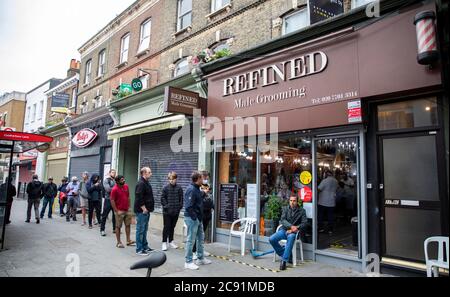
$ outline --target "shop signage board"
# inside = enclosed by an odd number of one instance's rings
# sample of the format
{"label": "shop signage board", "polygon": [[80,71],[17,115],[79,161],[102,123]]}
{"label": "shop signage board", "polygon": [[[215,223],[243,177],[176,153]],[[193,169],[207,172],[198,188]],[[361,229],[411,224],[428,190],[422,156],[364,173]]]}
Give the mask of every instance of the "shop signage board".
{"label": "shop signage board", "polygon": [[67,113],[69,105],[70,96],[69,94],[61,93],[56,93],[52,95],[51,104],[51,111],[57,113]]}
{"label": "shop signage board", "polygon": [[81,130],[75,134],[76,135],[72,138],[72,142],[76,147],[83,148],[89,146],[97,137],[97,133],[94,131],[90,129],[86,128]]}
{"label": "shop signage board", "polygon": [[237,184],[220,184],[219,190],[220,200],[220,212],[219,216],[221,221],[231,223],[238,218],[238,198],[239,188]]}
{"label": "shop signage board", "polygon": [[9,131],[0,131],[0,140],[18,141],[31,142],[52,142],[54,138],[46,136],[37,134]]}
{"label": "shop signage board", "polygon": [[303,171],[300,175],[300,180],[303,185],[308,185],[310,184],[312,180],[312,176],[310,172],[308,171]]}
{"label": "shop signage board", "polygon": [[189,115],[193,116],[193,109],[200,109],[202,116],[206,116],[206,99],[200,97],[198,93],[193,92],[173,87],[165,87],[164,106],[164,111],[171,113]]}
{"label": "shop signage board", "polygon": [[309,4],[310,24],[312,25],[323,20],[339,15],[344,13],[344,5],[343,0],[309,0]]}
{"label": "shop signage board", "polygon": [[247,199],[246,203],[247,211],[247,217],[257,219],[257,184],[247,184]]}
{"label": "shop signage board", "polygon": [[139,78],[135,78],[134,80],[133,78],[131,85],[133,90],[137,92],[141,91],[143,88],[142,82]]}

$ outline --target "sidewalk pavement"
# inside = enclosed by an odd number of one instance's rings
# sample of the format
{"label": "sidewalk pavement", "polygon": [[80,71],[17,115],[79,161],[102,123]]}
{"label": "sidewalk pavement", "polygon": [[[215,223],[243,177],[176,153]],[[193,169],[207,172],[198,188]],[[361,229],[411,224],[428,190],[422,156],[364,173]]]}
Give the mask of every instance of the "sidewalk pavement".
{"label": "sidewalk pavement", "polygon": [[[78,254],[80,261],[80,276],[85,277],[141,277],[146,275],[146,270],[132,271],[128,268],[134,263],[144,258],[135,254],[135,247],[128,247],[121,249],[115,247],[115,236],[112,232],[111,222],[107,222],[107,237],[100,237],[99,225],[89,230],[87,226],[81,226],[81,215],[77,216],[78,221],[69,223],[57,214],[50,220],[45,215],[40,224],[36,224],[33,218],[29,224],[25,223],[26,211],[26,200],[14,200],[11,218],[12,224],[6,226],[5,250],[0,252],[0,277],[23,277],[27,276],[38,277],[52,276],[57,277],[66,277],[66,268],[70,262],[65,262],[68,254]],[[230,254],[225,244],[217,243],[205,244],[205,249],[212,254],[209,258],[213,264],[201,266],[199,270],[193,271],[184,269],[184,248],[170,249],[166,252],[167,260],[163,266],[153,270],[152,276],[177,277],[305,277],[360,277],[365,275],[350,269],[344,269],[309,261],[300,264],[296,267],[291,267],[284,271],[279,271],[279,262],[274,263],[272,254],[257,259],[253,259],[248,253],[243,257],[239,254],[239,247],[233,247]],[[151,248],[161,250],[161,232],[149,226],[148,240]],[[131,238],[135,241],[135,225],[131,229]],[[125,231],[122,227],[122,242],[125,242]],[[182,246],[181,237],[174,240]]]}

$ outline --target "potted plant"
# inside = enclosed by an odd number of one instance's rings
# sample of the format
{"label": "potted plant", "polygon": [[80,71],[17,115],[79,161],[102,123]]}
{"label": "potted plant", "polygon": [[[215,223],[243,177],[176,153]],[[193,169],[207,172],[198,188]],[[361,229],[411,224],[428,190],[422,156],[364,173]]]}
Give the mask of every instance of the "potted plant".
{"label": "potted plant", "polygon": [[266,236],[269,236],[276,232],[276,230],[278,226],[281,215],[282,207],[282,203],[280,199],[280,198],[275,195],[271,195],[266,205],[265,212],[264,221],[264,225]]}

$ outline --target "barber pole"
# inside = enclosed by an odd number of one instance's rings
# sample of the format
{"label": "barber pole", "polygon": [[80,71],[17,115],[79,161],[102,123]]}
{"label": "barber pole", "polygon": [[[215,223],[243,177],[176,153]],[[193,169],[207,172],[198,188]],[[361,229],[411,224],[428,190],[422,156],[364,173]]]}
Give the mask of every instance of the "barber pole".
{"label": "barber pole", "polygon": [[418,48],[418,54],[417,59],[419,64],[426,65],[432,64],[434,62],[439,58],[439,54],[437,48],[436,28],[434,22],[436,17],[434,11],[425,11],[417,14],[415,17],[414,23],[416,27],[417,40]]}

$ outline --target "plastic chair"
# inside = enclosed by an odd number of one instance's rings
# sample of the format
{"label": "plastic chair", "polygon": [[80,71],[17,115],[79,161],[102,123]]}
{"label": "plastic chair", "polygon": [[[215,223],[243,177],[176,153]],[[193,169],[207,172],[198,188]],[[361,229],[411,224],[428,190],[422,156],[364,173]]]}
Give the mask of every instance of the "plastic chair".
{"label": "plastic chair", "polygon": [[[301,262],[304,262],[303,250],[301,237],[301,233],[299,232],[297,232],[296,238],[294,243],[292,252],[293,266],[296,266],[297,264],[297,244],[299,245]],[[287,241],[288,240],[281,240],[279,243],[282,245],[286,245]],[[275,263],[277,254],[275,252],[274,254],[273,263],[274,261]],[[276,230],[277,233],[283,225],[279,225]]]}
{"label": "plastic chair", "polygon": [[[239,236],[240,236],[241,242],[241,255],[244,256],[245,254],[245,248],[246,234],[250,234],[251,235],[252,243],[252,249],[254,249],[254,241],[253,228],[256,224],[256,219],[254,218],[244,218],[236,220],[232,224],[230,230],[228,249],[229,253],[231,249],[231,239],[232,235]],[[239,231],[234,230],[234,226],[238,223],[240,223],[241,227],[240,226]]]}
{"label": "plastic chair", "polygon": [[[427,272],[427,277],[434,277],[432,276],[438,277],[439,275],[438,268],[449,269],[449,237],[436,236],[434,237],[430,237],[425,240],[424,245],[425,258],[426,262]],[[432,242],[438,242],[438,259],[429,259],[428,254],[428,245]],[[446,259],[444,261],[444,255]],[[444,249],[444,243],[445,245],[445,250]]]}

